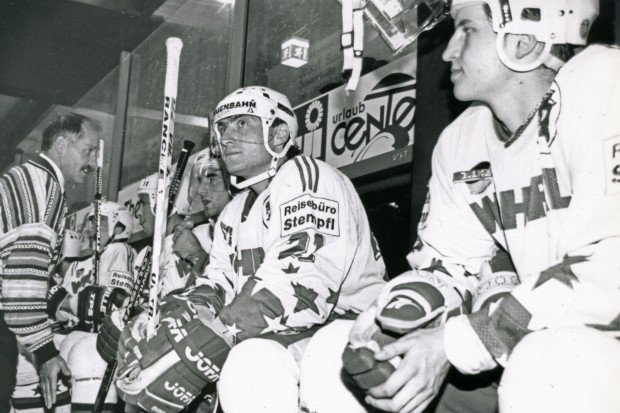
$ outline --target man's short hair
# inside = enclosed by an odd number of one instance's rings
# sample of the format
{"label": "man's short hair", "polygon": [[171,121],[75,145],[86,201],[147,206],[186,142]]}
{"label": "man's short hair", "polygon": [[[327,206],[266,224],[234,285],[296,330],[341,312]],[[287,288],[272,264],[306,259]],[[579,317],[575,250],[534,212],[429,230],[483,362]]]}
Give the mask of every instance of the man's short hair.
{"label": "man's short hair", "polygon": [[95,125],[96,125],[93,120],[86,116],[71,112],[67,113],[60,113],[51,121],[44,130],[42,136],[41,150],[44,151],[51,149],[57,137],[63,135],[75,143],[81,136],[83,132],[84,125],[87,121]]}

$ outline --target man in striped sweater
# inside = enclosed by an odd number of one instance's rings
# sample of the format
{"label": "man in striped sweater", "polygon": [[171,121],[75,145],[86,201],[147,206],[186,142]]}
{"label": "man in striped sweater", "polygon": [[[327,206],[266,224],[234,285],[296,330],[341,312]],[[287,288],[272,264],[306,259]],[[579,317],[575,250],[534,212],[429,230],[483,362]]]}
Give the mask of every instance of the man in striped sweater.
{"label": "man in striped sweater", "polygon": [[8,411],[8,405],[15,382],[18,343],[32,360],[39,373],[42,391],[47,407],[51,408],[55,401],[57,377],[60,372],[71,374],[53,342],[53,337],[47,314],[46,298],[50,276],[58,258],[58,254],[62,244],[67,208],[64,190],[65,182],[83,183],[87,175],[94,170],[101,129],[96,122],[82,115],[69,113],[58,115],[43,131],[40,155],[24,164],[12,168],[0,178],[0,315],[0,346],[2,350],[0,357],[0,413]]}

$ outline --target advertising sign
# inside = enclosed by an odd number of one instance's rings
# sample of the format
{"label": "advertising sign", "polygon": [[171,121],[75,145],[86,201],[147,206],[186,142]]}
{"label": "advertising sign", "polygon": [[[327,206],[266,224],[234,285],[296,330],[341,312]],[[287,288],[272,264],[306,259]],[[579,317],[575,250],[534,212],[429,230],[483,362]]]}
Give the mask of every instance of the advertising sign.
{"label": "advertising sign", "polygon": [[356,91],[347,93],[344,85],[305,103],[295,109],[299,124],[297,143],[304,154],[324,161],[340,169],[350,177],[357,177],[412,161],[411,149],[414,139],[414,121],[416,97],[415,53],[390,63],[362,77]]}

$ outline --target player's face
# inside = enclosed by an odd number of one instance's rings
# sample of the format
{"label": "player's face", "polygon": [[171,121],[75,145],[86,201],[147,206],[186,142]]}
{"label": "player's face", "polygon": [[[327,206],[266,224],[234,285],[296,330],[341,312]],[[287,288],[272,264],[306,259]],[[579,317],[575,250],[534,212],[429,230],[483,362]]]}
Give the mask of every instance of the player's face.
{"label": "player's face", "polygon": [[217,126],[221,137],[220,142],[222,149],[222,156],[230,174],[246,178],[250,178],[266,171],[271,163],[271,156],[264,147],[263,138],[263,129],[260,117],[249,115],[239,115],[223,119],[218,122]]}
{"label": "player's face", "polygon": [[89,122],[84,122],[82,137],[73,143],[70,138],[65,138],[65,146],[63,151],[60,156],[60,167],[66,181],[79,184],[84,182],[87,175],[95,170],[96,166],[96,159],[100,136],[99,135],[99,129],[94,126]]}
{"label": "player's face", "polygon": [[488,103],[490,99],[498,95],[502,86],[506,85],[510,72],[501,62],[495,49],[496,35],[492,29],[492,24],[481,3],[471,3],[463,6],[459,6],[454,15],[455,31],[442,57],[444,61],[451,63],[451,80],[454,85],[454,94],[457,99],[464,101],[470,101],[477,100]]}
{"label": "player's face", "polygon": [[205,215],[210,218],[217,218],[231,198],[227,190],[222,171],[217,162],[203,166],[197,176],[196,185],[197,185],[196,192],[200,199],[204,209]]}
{"label": "player's face", "polygon": [[139,194],[139,201],[136,209],[139,222],[143,229],[146,236],[152,236],[154,232],[154,227],[155,217],[151,209],[150,204],[149,196],[146,194]]}

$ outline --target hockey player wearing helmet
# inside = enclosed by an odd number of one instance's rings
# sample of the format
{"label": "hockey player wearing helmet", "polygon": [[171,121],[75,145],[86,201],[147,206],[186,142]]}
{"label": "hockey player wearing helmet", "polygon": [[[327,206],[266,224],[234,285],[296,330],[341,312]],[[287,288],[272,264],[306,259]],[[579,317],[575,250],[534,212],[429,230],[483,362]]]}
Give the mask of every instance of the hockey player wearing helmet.
{"label": "hockey player wearing helmet", "polygon": [[[174,326],[185,326],[191,354],[202,354],[204,374],[195,374],[195,363],[171,347],[178,347],[173,343],[163,346],[162,358],[176,352],[174,369],[158,370],[160,363],[145,361],[154,359],[152,345],[138,361],[140,367],[138,376],[117,384],[127,399],[135,401],[148,410],[178,411],[192,397],[175,398],[161,389],[161,382],[175,383],[194,396],[208,382],[219,381],[218,389],[223,410],[227,412],[298,412],[300,399],[305,404],[303,372],[300,368],[306,346],[311,336],[327,322],[365,310],[384,283],[385,265],[370,230],[365,212],[352,184],[343,174],[327,164],[307,157],[293,156],[290,150],[297,130],[296,118],[288,99],[279,93],[265,87],[247,87],[234,92],[216,106],[214,120],[223,159],[236,187],[243,189],[224,209],[217,220],[209,263],[197,281],[197,287],[176,298],[175,310],[170,311]],[[160,326],[155,337],[171,337],[172,329],[169,322]],[[196,325],[195,316],[201,312],[202,325]],[[162,314],[173,306],[167,303],[162,306]],[[190,317],[175,316],[181,309]],[[213,336],[213,345],[203,338]]]}
{"label": "hockey player wearing helmet", "polygon": [[[232,196],[230,185],[230,178],[221,159],[212,157],[209,150],[197,155],[193,161],[188,186],[181,185],[180,201],[176,204],[181,215],[174,215],[177,224],[174,228],[174,232],[167,235],[164,242],[162,255],[160,260],[162,281],[161,296],[164,297],[173,292],[178,293],[193,286],[196,276],[201,274],[208,260],[208,255],[211,250],[215,221]],[[155,217],[155,206],[157,183],[154,179],[146,178],[141,181],[138,190],[139,202],[137,208],[138,219],[147,236],[152,236]],[[103,358],[107,361],[115,360],[121,328],[120,317],[111,317],[106,319],[97,341],[97,348]],[[206,392],[199,407],[200,411],[214,411],[217,405],[213,396],[214,388]],[[132,320],[131,326],[135,326],[136,335],[142,334],[140,327],[147,318],[147,313],[143,312]],[[133,351],[133,344],[138,345],[135,340],[126,345],[122,339],[120,355]],[[146,248],[136,258],[136,268],[142,265]]]}
{"label": "hockey player wearing helmet", "polygon": [[[124,306],[134,284],[133,264],[136,256],[135,250],[127,243],[132,230],[132,218],[128,209],[115,202],[103,201],[101,205],[101,235],[102,251],[100,256],[99,285],[93,284],[94,260],[92,255],[72,261],[59,285],[52,287],[48,296],[48,311],[51,317],[60,321],[77,321],[77,331],[70,332],[60,345],[61,354],[65,356],[72,373],[71,411],[76,412],[91,412],[96,395],[107,363],[96,353],[96,332],[103,321],[105,316]],[[86,216],[82,235],[94,241],[95,236],[93,218],[94,208]],[[112,390],[107,394],[105,411],[111,411],[117,400],[116,391]],[[74,241],[67,246],[67,255],[75,255]]]}
{"label": "hockey player wearing helmet", "polygon": [[[230,178],[221,159],[212,157],[210,151],[206,151],[197,155],[193,162],[186,194],[181,194],[180,197],[186,197],[187,211],[182,211],[184,215],[176,220],[177,224],[173,234],[168,234],[165,240],[162,261],[164,267],[163,276],[162,297],[174,290],[190,287],[195,277],[190,276],[192,270],[201,271],[206,264],[211,246],[215,221],[232,196],[230,185]],[[156,198],[156,181],[148,177],[141,181],[138,191],[139,201],[137,209],[138,218],[146,236],[152,236],[155,217],[154,207]]]}
{"label": "hockey player wearing helmet", "polygon": [[[172,289],[185,288],[192,286],[197,276],[201,275],[208,260],[208,256],[212,246],[215,223],[221,212],[231,200],[233,191],[237,192],[236,188],[231,188],[230,178],[222,159],[213,157],[207,152],[197,156],[193,163],[188,190],[188,201],[190,208],[197,203],[202,212],[200,220],[187,219],[175,226],[171,241],[172,241],[171,250],[174,254],[174,263],[178,273],[186,275],[185,283]],[[205,217],[208,222],[203,222]]]}
{"label": "hockey player wearing helmet", "polygon": [[[613,412],[620,406],[620,345],[616,339],[620,334],[620,270],[616,253],[620,248],[620,183],[618,179],[620,135],[620,50],[600,45],[588,46],[566,62],[572,48],[585,46],[589,28],[599,12],[597,0],[489,0],[483,1],[453,0],[451,10],[456,29],[442,57],[449,63],[456,98],[476,102],[443,131],[434,151],[426,219],[419,224],[419,239],[408,258],[413,270],[389,283],[369,311],[358,319],[349,337],[354,348],[381,336],[377,323],[385,329],[407,334],[373,354],[377,365],[392,359],[398,367],[383,384],[370,386],[365,401],[385,411],[420,412],[436,397],[451,365],[469,377],[500,368],[499,398],[494,386],[459,394],[458,405],[448,405],[449,396],[458,392],[449,385],[436,411],[516,412]],[[497,251],[510,256],[505,271],[496,271],[491,265]],[[458,315],[454,294],[471,303],[472,313]],[[348,368],[356,380],[355,362]]]}

